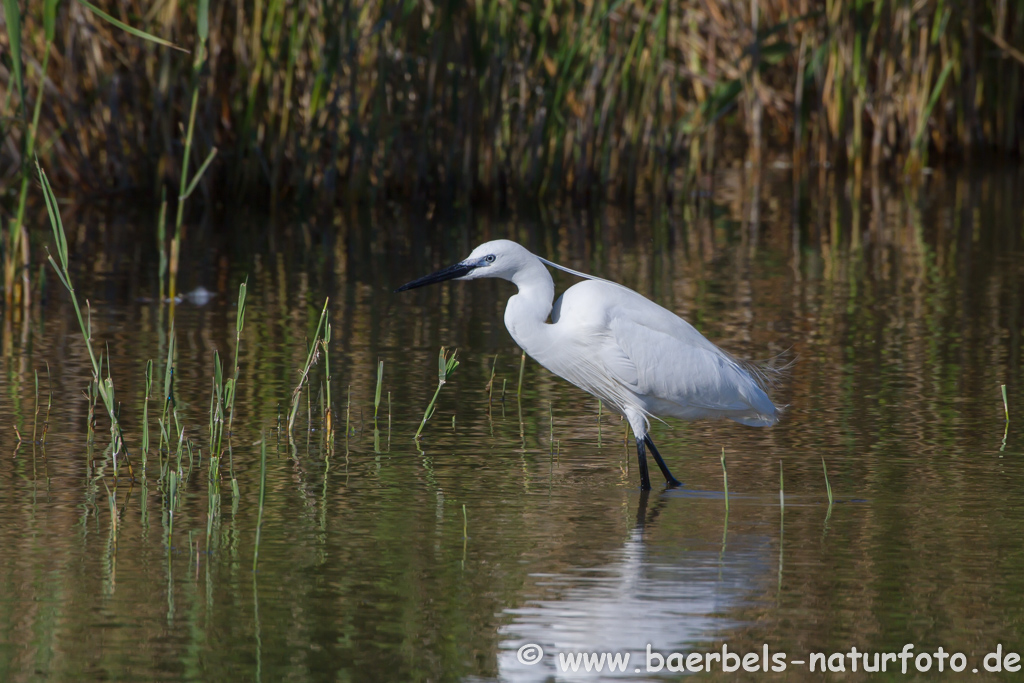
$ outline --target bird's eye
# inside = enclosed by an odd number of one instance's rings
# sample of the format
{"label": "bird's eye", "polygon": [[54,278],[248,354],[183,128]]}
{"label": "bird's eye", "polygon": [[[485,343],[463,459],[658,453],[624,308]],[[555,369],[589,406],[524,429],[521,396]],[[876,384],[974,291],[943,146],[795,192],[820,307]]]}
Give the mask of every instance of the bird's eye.
{"label": "bird's eye", "polygon": [[495,261],[496,257],[492,254],[493,255],[487,255],[484,260],[488,263],[492,263]]}

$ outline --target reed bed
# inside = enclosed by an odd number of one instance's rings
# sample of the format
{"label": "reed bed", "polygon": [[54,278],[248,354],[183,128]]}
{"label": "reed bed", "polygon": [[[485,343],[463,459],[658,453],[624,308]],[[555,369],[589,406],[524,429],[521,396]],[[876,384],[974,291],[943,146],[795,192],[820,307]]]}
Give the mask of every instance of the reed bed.
{"label": "reed bed", "polygon": [[60,189],[94,196],[146,189],[155,204],[171,192],[176,217],[167,247],[164,207],[159,226],[162,287],[174,298],[181,242],[187,230],[185,201],[199,192],[203,204],[266,200],[272,208],[288,203],[372,202],[393,197],[514,204],[516,198],[563,197],[631,202],[684,194],[719,164],[744,157],[758,167],[771,156],[802,170],[809,166],[887,169],[914,175],[937,158],[965,159],[982,151],[1020,156],[1024,146],[1024,51],[1024,12],[1018,3],[860,0],[660,0],[510,3],[506,0],[395,5],[375,0],[321,0],[312,3],[172,2],[3,2],[4,29],[0,36],[0,251],[5,305],[30,305],[33,257],[26,205],[38,157]]}
{"label": "reed bed", "polygon": [[[59,185],[103,193],[135,187],[175,187],[186,197],[199,183],[205,193],[270,197],[271,202],[314,196],[374,198],[412,193],[500,200],[508,190],[536,194],[576,193],[629,198],[639,191],[673,189],[688,172],[708,168],[721,156],[748,155],[759,161],[766,145],[795,152],[795,159],[849,165],[924,164],[928,155],[960,157],[980,148],[1020,154],[1024,138],[1024,10],[1006,0],[901,2],[882,0],[662,0],[512,3],[505,0],[394,4],[373,0],[322,0],[311,3],[223,1],[205,13],[206,3],[98,2],[123,23],[192,51],[186,54],[131,34],[80,2],[30,3],[0,36],[3,52],[15,56],[0,69],[4,95],[0,99],[0,177],[22,183],[33,154],[39,153]],[[16,250],[23,206],[19,204],[5,245]],[[17,14],[19,3],[5,0],[6,12]]]}

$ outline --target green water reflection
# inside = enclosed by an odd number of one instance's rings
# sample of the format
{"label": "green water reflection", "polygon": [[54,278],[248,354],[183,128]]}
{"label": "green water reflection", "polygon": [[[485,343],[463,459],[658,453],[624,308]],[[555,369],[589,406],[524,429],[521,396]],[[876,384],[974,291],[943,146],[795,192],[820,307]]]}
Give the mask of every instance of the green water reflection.
{"label": "green water reflection", "polygon": [[[182,303],[175,312],[175,399],[195,451],[185,473],[172,531],[159,454],[150,453],[145,478],[114,480],[101,424],[95,445],[86,442],[88,360],[65,294],[51,287],[26,315],[10,312],[4,320],[0,423],[0,674],[2,680],[529,680],[590,678],[557,671],[558,651],[701,652],[714,648],[791,653],[946,648],[978,662],[994,646],[1024,651],[1024,536],[1021,339],[1024,316],[1024,175],[991,170],[981,175],[936,173],[918,190],[878,182],[859,192],[837,177],[769,178],[757,196],[738,173],[723,173],[709,203],[639,213],[554,211],[533,219],[375,217],[280,225],[249,239],[194,238],[185,251],[184,288],[204,284],[219,295],[205,307]],[[622,282],[678,312],[734,354],[760,359],[785,352],[796,361],[774,395],[788,409],[778,427],[758,431],[730,423],[654,424],[654,437],[685,489],[641,497],[623,423],[581,392],[527,362],[521,402],[515,398],[520,356],[501,323],[508,283],[481,281],[394,295],[394,286],[462,257],[479,241],[513,238],[564,264]],[[156,292],[152,249],[110,250],[126,234],[144,235],[136,222],[67,217],[81,297],[90,297],[96,337],[106,343],[136,472],[146,360],[162,370],[169,340],[169,309],[138,300]],[[232,452],[240,497],[223,481],[219,514],[211,522],[206,434],[214,351],[233,354],[236,285],[250,276]],[[315,367],[308,415],[304,397],[292,444],[280,428],[325,297],[331,297],[331,366],[336,448],[324,449],[318,401],[324,366]],[[446,386],[418,447],[411,439],[437,382],[437,350],[457,346],[462,363]],[[252,572],[259,490],[261,433],[268,439],[267,487],[258,572]],[[530,642],[548,652],[538,665],[521,665],[515,654]],[[378,359],[385,361],[382,407],[375,426],[373,408]],[[725,514],[719,454],[725,447],[731,506]],[[1012,420],[1005,438],[1000,384],[1007,385]],[[825,458],[836,500],[829,514],[821,459]],[[779,510],[779,464],[785,471],[785,512]],[[498,388],[487,403],[492,364]]]}

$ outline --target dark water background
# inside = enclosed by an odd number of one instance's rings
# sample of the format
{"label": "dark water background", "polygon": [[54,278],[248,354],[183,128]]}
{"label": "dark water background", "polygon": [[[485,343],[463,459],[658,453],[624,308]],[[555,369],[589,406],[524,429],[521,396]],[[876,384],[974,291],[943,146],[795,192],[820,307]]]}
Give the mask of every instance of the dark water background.
{"label": "dark water background", "polygon": [[[0,391],[0,680],[597,680],[597,675],[557,671],[559,651],[631,652],[630,678],[650,645],[657,652],[770,651],[805,660],[810,652],[936,650],[965,653],[972,669],[990,650],[1024,651],[1024,486],[1021,340],[1024,329],[1024,176],[1018,170],[936,171],[920,189],[879,181],[858,192],[840,177],[814,176],[796,186],[781,172],[754,189],[736,171],[721,174],[708,199],[678,198],[673,208],[544,211],[531,219],[396,209],[368,217],[355,212],[326,221],[206,220],[190,229],[182,260],[181,289],[203,285],[217,294],[207,305],[180,304],[174,312],[176,401],[193,449],[168,545],[168,505],[157,452],[150,452],[146,477],[114,479],[103,418],[92,446],[86,440],[88,359],[68,297],[53,277],[26,319],[14,312],[3,321]],[[640,495],[632,443],[617,415],[528,360],[520,400],[516,398],[520,354],[501,323],[504,301],[515,290],[503,281],[456,283],[396,295],[393,287],[464,257],[478,242],[514,238],[542,256],[625,284],[679,313],[722,347],[746,358],[796,358],[773,397],[788,407],[778,427],[760,430],[729,423],[654,423],[653,436],[684,489]],[[146,361],[153,359],[161,379],[169,336],[170,307],[155,304],[157,261],[150,218],[65,208],[78,294],[91,301],[94,335],[106,347],[137,476]],[[237,286],[248,275],[249,291],[232,450],[240,497],[226,485],[208,540],[208,418],[214,350],[233,356]],[[338,431],[333,454],[322,448],[317,392],[325,378],[322,361],[314,370],[310,421],[304,399],[291,444],[280,427],[325,296],[330,297],[332,402]],[[412,437],[437,382],[437,352],[440,346],[458,347],[460,361],[418,446]],[[259,492],[261,433],[268,440],[267,487],[258,572],[252,571]],[[378,359],[384,361],[383,400],[374,436],[373,404]],[[531,642],[548,652],[539,665],[522,665],[516,651]],[[30,443],[35,421],[38,441],[52,390],[45,445]],[[1007,384],[1011,419],[1006,436],[1000,385]],[[724,447],[730,495],[726,514],[720,456]],[[821,680],[795,664],[784,678]],[[158,390],[150,405],[152,431],[162,402]],[[822,459],[837,501],[829,510]],[[729,680],[783,676],[718,673]],[[779,509],[780,466],[784,473],[785,507]],[[35,372],[43,406],[36,417]],[[485,389],[494,366],[493,401]],[[573,278],[557,275],[560,292]]]}

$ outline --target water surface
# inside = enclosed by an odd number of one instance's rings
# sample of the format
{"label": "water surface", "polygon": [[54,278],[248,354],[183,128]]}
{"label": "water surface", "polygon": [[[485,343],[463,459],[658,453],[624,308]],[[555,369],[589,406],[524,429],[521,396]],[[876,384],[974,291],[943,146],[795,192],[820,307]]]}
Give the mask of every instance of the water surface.
{"label": "water surface", "polygon": [[[136,478],[114,476],[106,421],[101,415],[93,443],[87,439],[89,361],[69,301],[53,276],[26,316],[8,313],[0,337],[0,677],[4,680],[593,680],[624,675],[561,672],[558,652],[632,653],[627,678],[645,678],[645,652],[773,651],[803,660],[812,652],[935,650],[964,653],[974,668],[990,650],[1024,651],[1024,490],[1021,339],[1024,313],[1024,175],[991,168],[975,174],[935,172],[920,188],[870,182],[860,192],[846,179],[817,174],[795,186],[785,174],[768,177],[759,191],[734,172],[717,177],[710,200],[697,197],[639,211],[547,209],[537,217],[423,216],[398,208],[385,217],[346,215],[324,222],[194,226],[185,247],[182,288],[205,286],[218,295],[204,306],[184,302],[174,309],[174,404],[194,451],[183,459],[181,499],[171,516],[164,455],[151,448],[143,477],[140,448],[145,362],[153,359],[158,379],[148,407],[154,443],[172,312],[158,303],[150,218],[65,214],[79,295],[90,300],[94,335],[108,353]],[[529,360],[517,399],[520,354],[501,323],[504,301],[515,289],[505,282],[453,283],[396,295],[393,287],[464,257],[476,243],[499,237],[515,238],[545,257],[628,285],[684,316],[714,341],[741,357],[795,359],[773,395],[787,410],[777,427],[758,430],[730,423],[655,423],[652,434],[684,488],[642,495],[623,421]],[[237,286],[248,276],[249,288],[230,461],[240,494],[233,499],[227,455],[222,463],[221,501],[211,520],[208,422],[214,350],[233,359]],[[336,436],[333,450],[324,447],[320,403],[326,368],[319,360],[290,440],[283,425],[320,309],[330,297],[330,387]],[[436,384],[440,346],[458,348],[460,362],[418,444],[412,438]],[[252,571],[259,501],[261,438],[267,443],[267,484],[257,572]],[[376,422],[373,407],[378,359],[384,361],[383,394]],[[529,643],[546,651],[538,664],[523,664],[517,655]],[[1006,435],[1000,384],[1007,385],[1012,420]],[[724,448],[730,496],[726,513],[720,457]],[[794,664],[786,678],[821,679]],[[822,459],[836,502],[828,508]]]}

